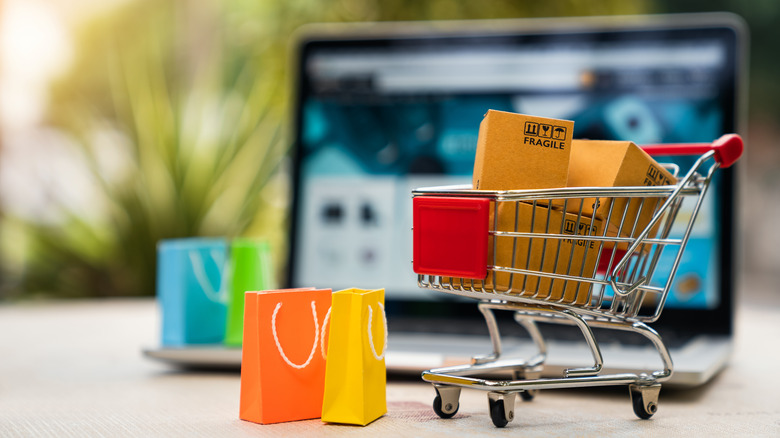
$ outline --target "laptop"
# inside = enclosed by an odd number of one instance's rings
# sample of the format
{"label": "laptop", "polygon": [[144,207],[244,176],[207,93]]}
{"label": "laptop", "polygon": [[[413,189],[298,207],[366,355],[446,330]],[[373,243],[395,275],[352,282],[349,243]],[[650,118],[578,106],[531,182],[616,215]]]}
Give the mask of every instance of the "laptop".
{"label": "laptop", "polygon": [[[293,187],[286,287],[385,288],[390,331],[386,361],[390,374],[416,373],[441,366],[468,363],[471,357],[492,352],[487,327],[474,300],[419,288],[412,267],[412,189],[453,184],[470,184],[479,125],[488,108],[575,121],[574,138],[630,140],[638,144],[658,143],[711,142],[722,134],[741,131],[745,95],[745,25],[731,14],[685,14],[635,17],[322,25],[303,28],[296,40],[296,98],[294,108]],[[676,370],[665,386],[691,387],[706,383],[726,365],[732,346],[737,257],[736,232],[738,165],[716,172],[660,319],[652,324],[670,348]],[[605,362],[602,373],[652,371],[661,367],[660,357],[644,338],[594,329]],[[544,374],[559,377],[564,368],[592,364],[589,348],[576,328],[549,324],[540,326],[549,348]],[[208,345],[183,348],[154,348],[143,351],[149,357],[185,367],[239,367],[241,350]],[[534,344],[507,311],[496,314],[506,356],[531,357]],[[687,171],[695,157],[656,157]]]}
{"label": "laptop", "polygon": [[[292,216],[287,284],[292,287],[385,288],[390,337],[386,361],[389,372],[408,373],[469,361],[469,357],[492,352],[487,328],[474,300],[419,288],[412,267],[412,189],[423,187],[470,183],[480,121],[488,108],[575,121],[574,138],[630,140],[638,144],[710,142],[725,133],[740,132],[743,97],[745,27],[739,18],[726,14],[687,15],[560,20],[480,21],[309,26],[301,33],[296,52],[297,68]],[[695,386],[708,381],[728,362],[733,331],[736,254],[737,166],[716,173],[659,322],[652,324],[670,347],[675,369],[670,385]],[[661,369],[661,360],[648,341],[595,330],[604,358],[604,373]],[[591,361],[589,349],[576,328],[542,325],[549,346],[545,373],[560,376],[563,369]],[[498,315],[505,355],[533,356],[533,343],[508,312]],[[694,157],[657,157],[657,161],[678,164],[684,172],[693,164]],[[659,270],[673,262],[661,259]]]}

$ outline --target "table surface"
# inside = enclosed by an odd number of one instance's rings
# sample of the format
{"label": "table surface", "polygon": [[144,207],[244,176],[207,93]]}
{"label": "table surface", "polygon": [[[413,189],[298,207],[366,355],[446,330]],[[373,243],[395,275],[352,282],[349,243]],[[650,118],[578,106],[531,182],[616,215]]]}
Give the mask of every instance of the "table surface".
{"label": "table surface", "polygon": [[450,420],[439,419],[431,409],[433,388],[417,379],[391,379],[387,386],[388,414],[366,427],[329,425],[313,420],[272,425],[259,425],[238,420],[239,376],[236,372],[186,372],[143,358],[141,349],[156,345],[160,318],[152,299],[93,301],[15,303],[0,305],[0,437],[31,436],[185,436],[189,437],[242,436],[366,436],[464,436],[513,433],[525,436],[780,436],[780,382],[771,375],[780,358],[780,294],[773,280],[748,279],[738,305],[735,352],[729,366],[709,384],[690,390],[662,390],[658,412],[650,421],[636,419],[625,387],[544,391],[531,403],[518,401],[515,420],[504,429],[495,429],[488,417],[486,395],[480,391],[463,390],[459,413]]}

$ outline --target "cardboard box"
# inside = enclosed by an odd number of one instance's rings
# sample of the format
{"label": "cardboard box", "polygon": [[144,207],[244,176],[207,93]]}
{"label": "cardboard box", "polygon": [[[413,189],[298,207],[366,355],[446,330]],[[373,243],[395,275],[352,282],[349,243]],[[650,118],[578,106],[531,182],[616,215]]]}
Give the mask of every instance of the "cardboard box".
{"label": "cardboard box", "polygon": [[[662,167],[651,157],[634,143],[626,141],[573,140],[571,150],[571,160],[569,168],[567,186],[572,187],[606,187],[671,185],[676,183],[674,176]],[[647,198],[643,203],[641,198],[628,199],[624,198],[586,198],[582,207],[582,214],[608,222],[607,236],[636,237],[647,227],[655,210],[662,204],[663,198]],[[577,214],[580,208],[580,203],[569,200],[566,209],[569,213]],[[624,209],[626,211],[623,228],[619,230]],[[651,232],[650,237],[655,236],[658,225]],[[612,214],[607,218],[613,202]],[[562,201],[555,204],[561,207]]]}
{"label": "cardboard box", "polygon": [[473,175],[473,188],[483,190],[500,190],[535,189],[565,187],[568,175],[569,160],[574,122],[499,111],[489,110],[480,125]]}
{"label": "cardboard box", "polygon": [[[599,248],[599,243],[594,241],[544,238],[544,234],[600,235],[603,231],[601,221],[583,217],[577,222],[577,216],[549,207],[520,202],[501,202],[498,209],[499,216],[495,230],[500,231],[541,233],[537,238],[497,236],[489,242],[488,253],[488,265],[509,267],[581,277],[592,278],[595,273]],[[489,271],[486,280],[486,285],[493,285],[496,291],[504,292],[509,291],[525,296],[556,301],[562,298],[564,303],[575,304],[586,304],[589,300],[589,283],[530,275],[501,272],[493,273]],[[494,223],[491,216],[490,223]]]}

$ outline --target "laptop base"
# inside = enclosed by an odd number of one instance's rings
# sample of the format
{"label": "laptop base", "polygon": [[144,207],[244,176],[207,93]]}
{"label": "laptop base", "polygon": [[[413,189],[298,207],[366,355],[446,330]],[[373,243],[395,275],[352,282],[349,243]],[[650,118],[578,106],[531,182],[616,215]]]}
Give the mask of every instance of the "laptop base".
{"label": "laptop base", "polygon": [[[489,353],[492,349],[489,338],[482,336],[427,335],[390,333],[388,352],[385,358],[389,377],[417,375],[428,369],[470,363],[471,357]],[[732,350],[732,340],[726,336],[706,336],[702,335],[670,350],[674,364],[674,373],[663,387],[676,388],[692,388],[707,383],[725,367]],[[161,347],[144,349],[143,354],[147,357],[174,366],[187,369],[240,370],[242,349],[220,345],[205,345],[196,347]],[[615,343],[599,344],[605,361],[602,374],[634,373],[657,368],[661,362],[656,350],[650,346],[628,346]],[[542,372],[542,377],[561,377],[564,369],[574,366],[587,366],[590,359],[590,352],[584,341],[547,340],[548,356]],[[527,358],[535,354],[533,345],[528,339],[514,338],[505,338],[503,344],[505,358]]]}

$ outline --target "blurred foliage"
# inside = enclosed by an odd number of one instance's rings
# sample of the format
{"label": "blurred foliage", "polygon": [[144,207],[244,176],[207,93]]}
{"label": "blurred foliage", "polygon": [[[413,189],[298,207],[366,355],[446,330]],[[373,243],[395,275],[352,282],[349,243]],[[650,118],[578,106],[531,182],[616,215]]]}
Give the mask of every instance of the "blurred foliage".
{"label": "blurred foliage", "polygon": [[[421,1],[413,0],[184,0],[174,1],[134,0],[80,28],[76,40],[76,58],[69,73],[52,87],[48,123],[77,144],[100,194],[95,212],[74,211],[54,200],[52,207],[62,209],[62,220],[56,225],[6,218],[13,230],[24,234],[25,258],[21,279],[6,296],[38,294],[68,296],[146,295],[154,292],[156,242],[165,238],[206,235],[269,237],[276,250],[277,260],[284,260],[284,239],[287,199],[285,160],[289,138],[286,134],[291,98],[291,36],[303,23],[402,20],[435,20],[595,15],[642,13],[649,9],[646,1],[576,0],[542,2],[442,0]],[[105,156],[114,157],[113,165],[107,165]]]}

